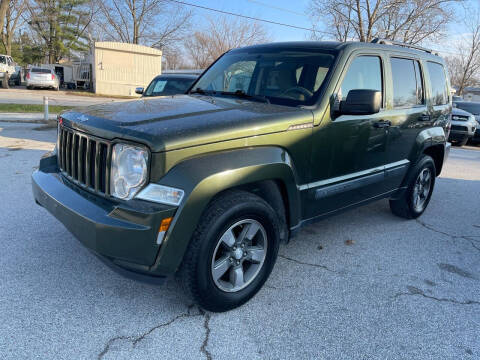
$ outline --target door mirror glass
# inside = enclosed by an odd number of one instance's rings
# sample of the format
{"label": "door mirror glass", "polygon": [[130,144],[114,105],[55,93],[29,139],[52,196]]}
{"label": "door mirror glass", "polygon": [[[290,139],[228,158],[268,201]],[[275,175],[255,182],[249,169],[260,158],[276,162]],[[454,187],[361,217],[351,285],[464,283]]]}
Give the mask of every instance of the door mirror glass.
{"label": "door mirror glass", "polygon": [[140,94],[140,95],[143,94],[144,90],[144,88],[142,87],[138,87],[135,89],[135,93]]}
{"label": "door mirror glass", "polygon": [[346,100],[340,102],[340,108],[339,115],[369,115],[377,113],[380,111],[381,103],[381,92],[377,90],[363,89],[354,89],[349,91]]}

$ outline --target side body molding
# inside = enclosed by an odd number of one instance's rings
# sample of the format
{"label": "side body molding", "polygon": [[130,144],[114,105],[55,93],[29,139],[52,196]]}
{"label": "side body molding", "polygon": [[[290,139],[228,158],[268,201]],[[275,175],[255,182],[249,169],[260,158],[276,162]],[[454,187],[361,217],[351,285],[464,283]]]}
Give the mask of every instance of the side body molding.
{"label": "side body molding", "polygon": [[215,195],[230,188],[264,180],[277,180],[283,183],[287,194],[287,210],[291,226],[298,224],[301,216],[300,211],[301,206],[295,171],[289,155],[285,150],[279,147],[266,146],[240,149],[216,153],[186,160],[175,166],[160,180],[159,184],[183,189],[185,193],[184,198],[177,211],[169,231],[160,249],[155,262],[151,268],[152,272],[159,274],[170,273],[177,270],[180,265],[192,235],[205,208]]}

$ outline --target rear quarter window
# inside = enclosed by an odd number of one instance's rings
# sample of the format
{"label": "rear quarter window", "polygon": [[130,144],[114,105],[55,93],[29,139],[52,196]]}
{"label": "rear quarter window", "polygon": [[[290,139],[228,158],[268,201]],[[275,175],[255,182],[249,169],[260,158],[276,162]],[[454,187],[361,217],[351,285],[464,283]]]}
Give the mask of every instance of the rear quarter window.
{"label": "rear quarter window", "polygon": [[423,104],[423,84],[421,76],[421,72],[419,66],[418,61],[410,59],[400,58],[391,58],[392,77],[393,85],[393,99],[394,107],[410,107]]}
{"label": "rear quarter window", "polygon": [[432,101],[433,105],[440,105],[447,104],[449,100],[448,96],[448,92],[446,78],[444,69],[442,65],[438,63],[430,62],[430,60],[427,64],[430,80]]}

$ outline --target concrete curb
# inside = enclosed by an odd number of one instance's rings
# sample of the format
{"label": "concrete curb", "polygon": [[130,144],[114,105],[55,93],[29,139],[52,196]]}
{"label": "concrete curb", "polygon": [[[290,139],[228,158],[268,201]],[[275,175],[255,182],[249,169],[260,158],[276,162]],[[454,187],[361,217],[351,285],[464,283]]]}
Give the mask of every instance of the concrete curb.
{"label": "concrete curb", "polygon": [[43,113],[0,113],[0,122],[4,122],[27,123],[44,123],[42,124],[52,123],[56,122],[57,114],[49,114],[49,120],[45,121]]}

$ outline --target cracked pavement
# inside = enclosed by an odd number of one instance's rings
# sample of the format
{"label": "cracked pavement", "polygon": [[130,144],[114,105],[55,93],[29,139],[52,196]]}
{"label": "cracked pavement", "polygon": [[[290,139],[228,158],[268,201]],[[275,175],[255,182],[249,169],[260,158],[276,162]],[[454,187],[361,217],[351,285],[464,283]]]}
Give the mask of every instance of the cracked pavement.
{"label": "cracked pavement", "polygon": [[480,150],[452,149],[449,161],[437,183],[429,208],[419,220],[407,221],[390,214],[387,201],[382,201],[338,215],[303,229],[289,244],[281,246],[277,263],[265,287],[247,304],[236,310],[219,314],[206,313],[191,304],[172,279],[162,286],[139,283],[114,273],[75,240],[58,221],[32,202],[30,176],[40,157],[55,141],[55,130],[34,131],[35,125],[0,124],[0,269],[0,359],[11,359],[279,359],[479,359],[480,355],[480,163]]}

